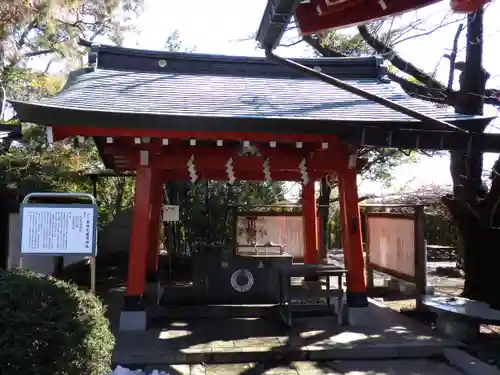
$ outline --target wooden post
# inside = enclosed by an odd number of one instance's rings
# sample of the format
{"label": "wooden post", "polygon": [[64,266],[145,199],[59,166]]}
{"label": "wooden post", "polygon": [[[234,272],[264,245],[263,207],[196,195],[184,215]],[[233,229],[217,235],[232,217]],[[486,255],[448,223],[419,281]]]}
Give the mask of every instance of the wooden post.
{"label": "wooden post", "polygon": [[365,212],[362,216],[365,223],[365,257],[366,275],[367,289],[374,289],[374,271],[371,265],[370,260],[370,249],[369,226],[369,216],[370,218],[369,212]]}
{"label": "wooden post", "polygon": [[304,264],[318,264],[318,246],[317,223],[317,217],[315,193],[315,185],[314,180],[310,180],[307,184],[302,184],[302,210],[304,230]]}
{"label": "wooden post", "polygon": [[131,235],[130,242],[129,261],[125,302],[125,310],[141,310],[143,307],[143,296],[145,289],[146,269],[149,244],[150,210],[151,205],[152,170],[150,167],[138,167],[136,173],[136,182]]}
{"label": "wooden post", "polygon": [[421,310],[422,306],[422,297],[427,293],[427,253],[425,237],[424,206],[416,206],[414,209],[414,220],[415,250],[414,254],[415,258],[415,280],[417,292],[416,307]]}
{"label": "wooden post", "polygon": [[347,169],[339,174],[340,188],[340,201],[343,201],[343,215],[341,215],[342,227],[343,232],[342,237],[347,246],[344,245],[344,255],[347,261],[346,265],[348,269],[347,280],[347,303],[349,307],[368,307],[364,270],[364,262],[362,236],[357,187],[356,176],[356,169]]}

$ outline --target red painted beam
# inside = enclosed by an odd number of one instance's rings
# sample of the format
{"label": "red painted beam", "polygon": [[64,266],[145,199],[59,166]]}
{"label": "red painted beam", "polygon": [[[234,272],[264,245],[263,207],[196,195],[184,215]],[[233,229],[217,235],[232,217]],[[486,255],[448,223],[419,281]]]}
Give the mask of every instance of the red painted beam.
{"label": "red painted beam", "polygon": [[[163,146],[160,139],[153,139],[148,143],[135,144],[132,138],[118,138],[112,143],[103,145],[106,154],[121,154],[125,150],[128,152],[138,152],[141,150],[147,150],[158,155],[164,155],[168,157],[172,155],[183,155],[189,157],[194,154],[197,157],[209,155],[218,155],[229,158],[242,152],[242,146],[233,144],[229,145],[217,146],[213,144],[199,143],[193,146],[190,145],[186,142]],[[264,144],[260,143],[256,145],[261,156],[270,157],[286,157],[293,155],[301,158],[310,156],[312,154],[320,154],[326,157],[338,157],[339,153],[345,152],[346,146],[338,141],[330,142],[328,148],[322,149],[319,143],[305,143],[302,148],[298,148],[293,144],[282,144],[278,147],[272,148]]]}
{"label": "red painted beam", "polygon": [[88,126],[74,126],[54,125],[53,127],[55,140],[59,140],[73,136],[91,136],[114,137],[146,137],[176,139],[196,139],[219,140],[229,140],[266,141],[289,142],[333,142],[339,138],[334,135],[291,133],[286,131],[285,125],[282,133],[244,132],[226,132],[204,131],[176,131],[141,128],[100,128]]}
{"label": "red painted beam", "polygon": [[[228,176],[226,172],[221,170],[205,170],[196,172],[199,180],[211,180],[226,181],[228,180]],[[273,181],[292,181],[301,182],[301,174],[297,171],[278,171],[270,173]],[[253,171],[236,171],[235,176],[237,180],[254,181],[264,181],[265,179],[263,172]],[[182,180],[189,181],[190,177],[187,169],[185,170],[173,170],[165,171],[164,175],[167,181],[170,180]],[[311,180],[320,178],[323,176],[318,173],[311,173],[309,177]]]}
{"label": "red painted beam", "polygon": [[335,3],[330,6],[327,6],[326,0],[312,0],[309,2],[299,4],[296,9],[295,18],[299,26],[300,30],[303,34],[309,34],[328,29],[348,27],[413,10],[439,2],[441,0],[385,0],[381,1],[373,0],[347,0],[341,3]]}
{"label": "red painted beam", "polygon": [[349,170],[339,177],[340,187],[339,187],[341,207],[341,229],[345,261],[348,269],[347,280],[347,289],[348,293],[355,293],[362,295],[366,293],[366,288],[364,266],[363,246],[357,184],[356,174],[356,170]]}
{"label": "red painted beam", "polygon": [[[220,169],[225,170],[229,158],[232,157],[233,161],[233,167],[235,170],[250,171],[262,171],[266,158],[265,156],[245,156],[239,155],[233,156],[233,151],[215,148],[202,151],[193,146],[189,153],[183,153],[161,154],[153,153],[150,157],[150,163],[154,168],[163,169],[179,169],[186,168],[191,156],[194,156],[194,162],[195,168],[200,170],[207,169]],[[341,150],[337,149],[328,150],[312,153],[306,153],[302,151],[291,152],[287,154],[279,154],[269,157],[269,164],[271,169],[278,170],[298,170],[303,158],[306,158],[308,170],[331,171],[339,171],[346,168],[346,154],[342,155]],[[118,146],[108,145],[114,147],[106,147],[105,153],[114,156],[121,156],[127,159],[132,166],[139,165],[139,149],[131,150]]]}

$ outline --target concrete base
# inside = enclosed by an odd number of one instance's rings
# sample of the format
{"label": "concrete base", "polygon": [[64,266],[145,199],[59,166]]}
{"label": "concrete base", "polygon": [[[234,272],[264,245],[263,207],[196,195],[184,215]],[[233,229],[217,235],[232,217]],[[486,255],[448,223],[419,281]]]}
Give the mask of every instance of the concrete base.
{"label": "concrete base", "polygon": [[145,331],[147,324],[147,315],[145,310],[141,310],[139,311],[121,311],[120,315],[119,330],[122,331]]}
{"label": "concrete base", "polygon": [[451,316],[444,314],[438,316],[436,324],[436,330],[440,333],[452,338],[462,341],[467,341],[476,338],[479,333],[479,324],[474,322],[455,319]]}
{"label": "concrete base", "polygon": [[370,318],[370,313],[371,311],[369,307],[347,307],[347,311],[348,325],[354,327],[359,326],[363,326],[372,325],[373,321]]}

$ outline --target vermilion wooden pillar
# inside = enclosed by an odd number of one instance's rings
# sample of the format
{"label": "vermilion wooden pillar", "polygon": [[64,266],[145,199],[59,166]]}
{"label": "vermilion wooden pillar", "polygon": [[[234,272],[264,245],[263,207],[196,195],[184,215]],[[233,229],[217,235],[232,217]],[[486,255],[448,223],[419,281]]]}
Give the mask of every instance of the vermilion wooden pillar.
{"label": "vermilion wooden pillar", "polygon": [[152,176],[151,193],[150,223],[149,226],[149,242],[147,260],[147,281],[153,283],[158,281],[159,240],[160,236],[160,226],[162,207],[164,192],[164,183],[161,176],[156,170]]}
{"label": "vermilion wooden pillar", "polygon": [[340,177],[339,177],[338,181],[339,191],[339,208],[340,230],[340,236],[341,246],[343,250],[344,260],[345,265],[346,269],[349,269],[349,263],[348,265],[349,258],[348,254],[349,248],[349,238],[347,234],[349,230],[347,224],[346,209],[344,191]]}
{"label": "vermilion wooden pillar", "polygon": [[142,302],[145,287],[147,260],[147,255],[150,244],[149,240],[150,218],[150,211],[152,200],[153,172],[151,167],[137,167],[136,174],[136,182],[132,224],[130,242],[129,261],[125,302],[125,309],[131,310],[136,309],[142,309]]}
{"label": "vermilion wooden pillar", "polygon": [[347,303],[349,308],[364,307],[368,307],[364,269],[364,263],[362,237],[356,177],[356,169],[346,169],[343,173],[339,174],[339,185],[341,204],[341,223],[344,254],[348,271],[347,280]]}
{"label": "vermilion wooden pillar", "polygon": [[304,230],[304,264],[318,264],[318,242],[317,219],[315,188],[314,180],[310,180],[307,184],[302,184],[302,210]]}

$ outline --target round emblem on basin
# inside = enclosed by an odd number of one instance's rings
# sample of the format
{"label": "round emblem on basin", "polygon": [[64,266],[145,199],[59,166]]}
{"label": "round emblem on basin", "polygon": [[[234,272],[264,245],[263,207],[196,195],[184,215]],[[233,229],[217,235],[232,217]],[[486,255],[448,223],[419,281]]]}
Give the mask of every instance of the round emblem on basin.
{"label": "round emblem on basin", "polygon": [[233,289],[239,292],[246,292],[251,289],[254,283],[254,278],[253,274],[249,271],[245,269],[238,269],[232,274],[230,282]]}

